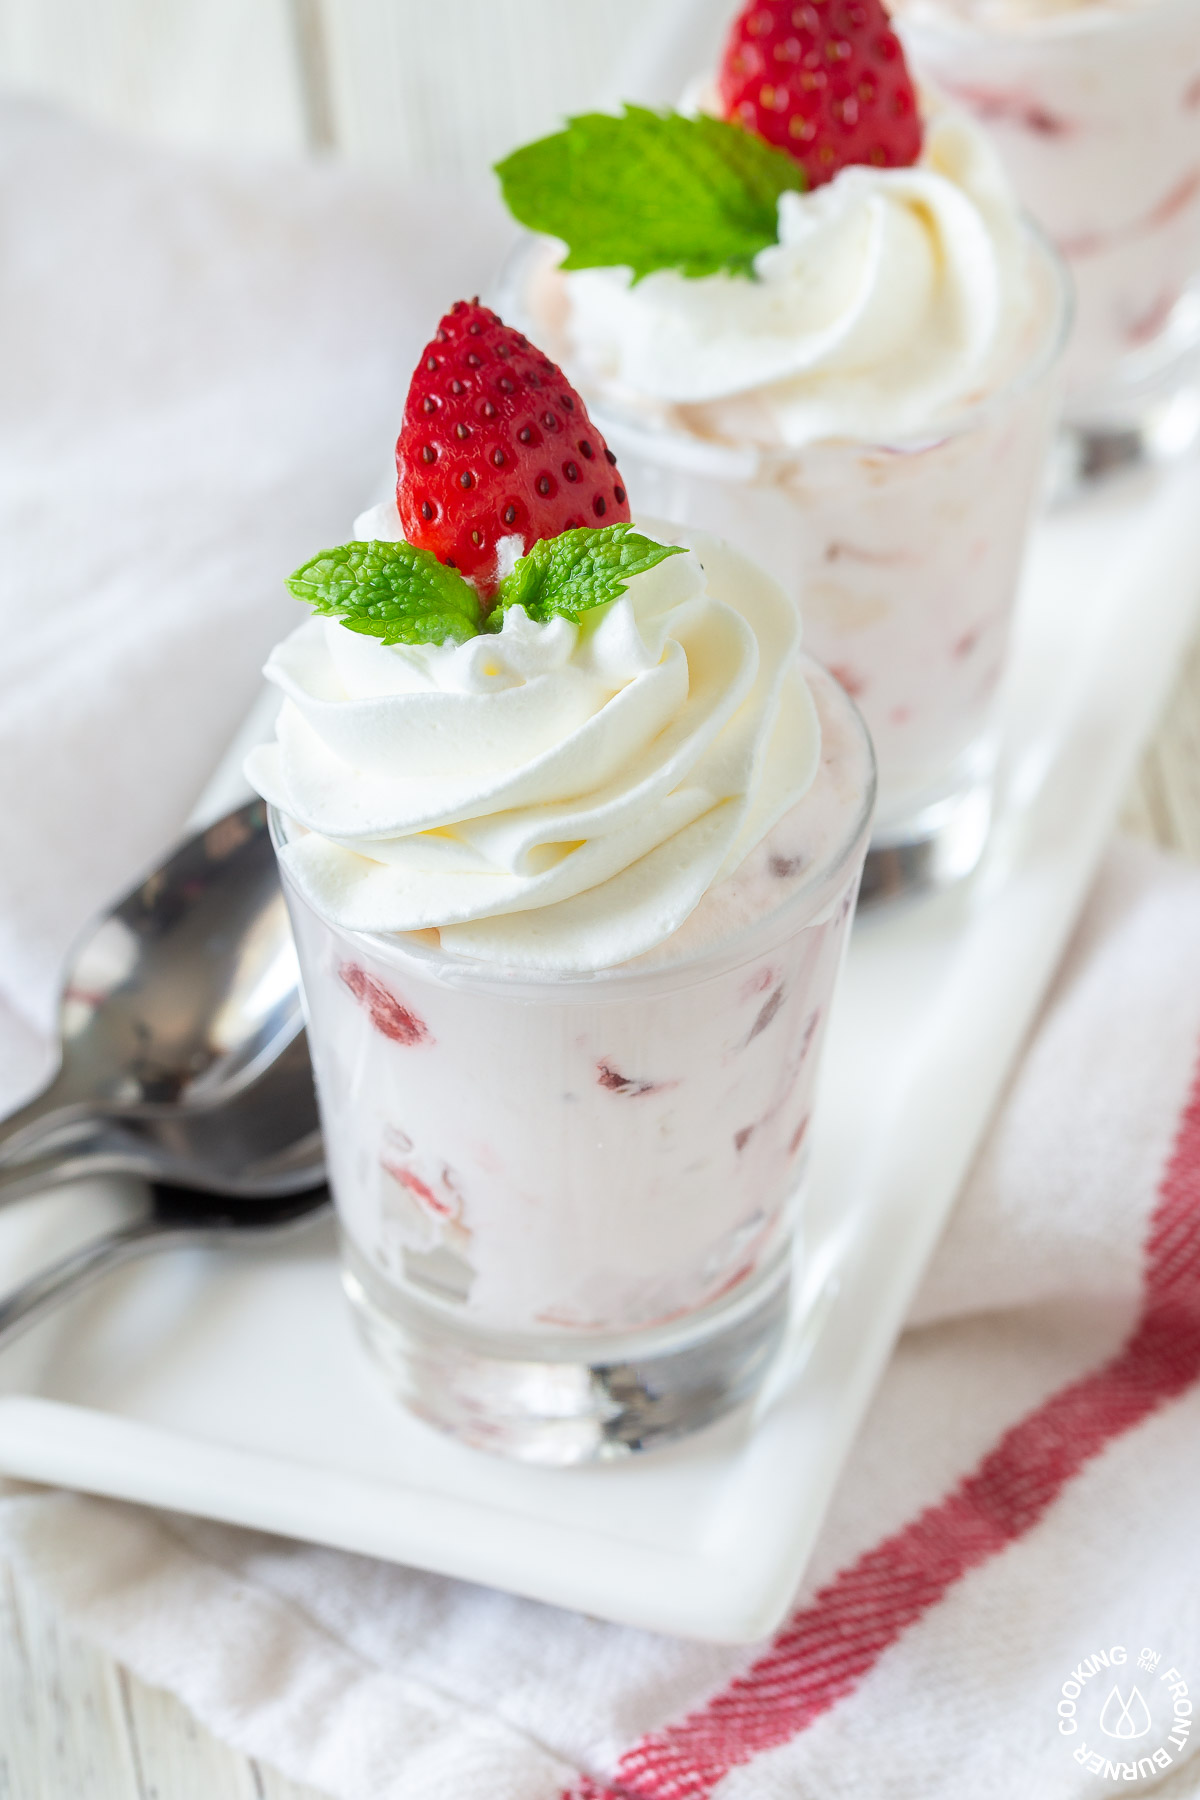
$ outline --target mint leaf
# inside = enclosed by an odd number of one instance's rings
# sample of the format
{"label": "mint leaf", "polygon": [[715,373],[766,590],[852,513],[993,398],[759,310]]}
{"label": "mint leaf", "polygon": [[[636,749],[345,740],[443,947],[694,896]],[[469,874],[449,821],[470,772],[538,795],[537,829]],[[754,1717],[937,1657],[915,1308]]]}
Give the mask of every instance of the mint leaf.
{"label": "mint leaf", "polygon": [[426,551],[400,541],[355,542],[321,552],[286,580],[290,591],[320,614],[337,618],[350,630],[378,638],[386,645],[463,643],[483,632],[500,632],[507,608],[521,603],[530,618],[540,623],[560,615],[576,621],[586,611],[622,595],[629,580],[671,556],[683,553],[683,547],[662,545],[636,532],[629,522],[602,528],[573,528],[552,539],[539,540],[502,583],[491,611],[485,616],[474,588],[457,572]]}
{"label": "mint leaf", "polygon": [[358,541],[319,553],[287,579],[286,585],[295,597],[310,604],[318,614],[338,617],[348,629],[381,639],[385,645],[462,643],[480,633],[482,615],[477,593],[463,577],[427,551],[402,542]]}
{"label": "mint leaf", "polygon": [[570,118],[566,130],[522,147],[495,166],[509,211],[528,228],[563,240],[569,246],[564,269],[627,265],[636,281],[655,270],[672,268],[691,278],[723,271],[749,276],[755,254],[777,241],[777,202],[781,191],[805,189],[805,171],[793,158],[745,129],[703,114],[693,118],[629,104],[621,116],[593,113]]}
{"label": "mint leaf", "polygon": [[538,540],[527,555],[521,558],[499,588],[496,604],[487,621],[486,630],[501,630],[506,610],[520,603],[530,618],[541,623],[558,614],[577,621],[585,611],[621,596],[629,580],[674,555],[685,553],[684,547],[661,544],[636,532],[628,521],[605,528],[570,528],[555,538]]}

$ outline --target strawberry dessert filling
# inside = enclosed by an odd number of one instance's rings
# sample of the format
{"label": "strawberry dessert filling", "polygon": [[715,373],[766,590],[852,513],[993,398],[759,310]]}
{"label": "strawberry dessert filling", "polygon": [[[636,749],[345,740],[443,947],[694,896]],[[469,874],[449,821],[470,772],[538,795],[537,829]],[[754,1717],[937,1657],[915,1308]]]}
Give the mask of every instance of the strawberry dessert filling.
{"label": "strawberry dessert filling", "polygon": [[1069,412],[1085,422],[1090,413],[1117,417],[1123,392],[1157,371],[1151,366],[1189,349],[1197,334],[1193,286],[1200,271],[1200,10],[1193,0],[895,0],[901,28],[916,67],[989,131],[1020,198],[1051,234],[1070,264],[1077,295],[1077,318],[1067,365]]}
{"label": "strawberry dessert filling", "polygon": [[360,517],[351,541],[313,556],[288,581],[312,615],[275,650],[265,672],[284,696],[275,742],[252,753],[247,772],[274,809],[280,863],[297,936],[331,1176],[356,1280],[383,1305],[541,1338],[657,1328],[774,1271],[788,1254],[822,1035],[862,864],[874,785],[870,742],[842,689],[800,650],[800,617],[776,584],[738,551],[702,531],[633,520],[621,472],[582,398],[557,366],[475,301],[448,311],[417,367],[397,447],[398,495]]}

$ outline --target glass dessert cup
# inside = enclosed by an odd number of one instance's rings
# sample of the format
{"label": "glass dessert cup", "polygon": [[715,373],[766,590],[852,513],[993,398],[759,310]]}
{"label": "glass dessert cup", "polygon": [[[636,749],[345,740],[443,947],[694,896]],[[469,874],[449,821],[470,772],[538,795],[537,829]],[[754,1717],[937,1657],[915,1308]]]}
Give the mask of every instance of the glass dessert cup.
{"label": "glass dessert cup", "polygon": [[[986,841],[996,749],[994,705],[1007,658],[1014,604],[1032,517],[1042,495],[1060,395],[1060,365],[1071,317],[1069,279],[1052,248],[1029,227],[1037,296],[1027,335],[1007,383],[921,437],[887,444],[825,439],[794,450],[716,440],[673,420],[664,423],[580,385],[629,486],[647,512],[695,524],[747,550],[801,606],[806,648],[835,674],[856,701],[874,740],[879,774],[879,805],[862,887],[862,904],[943,886],[964,878],[976,866]],[[532,239],[513,256],[505,275],[500,307],[552,342],[556,248]]]}
{"label": "glass dessert cup", "polygon": [[[374,935],[337,928],[302,896],[281,864],[297,942],[330,1175],[341,1227],[344,1286],[362,1334],[399,1399],[426,1420],[468,1443],[531,1462],[561,1465],[619,1456],[699,1429],[748,1397],[762,1379],[785,1325],[819,1052],[866,851],[874,793],[873,754],[861,719],[834,680],[806,659],[805,669],[823,725],[822,765],[812,788],[664,945],[630,963],[584,976],[535,975],[445,953],[435,933]],[[272,811],[277,849],[299,828]]]}
{"label": "glass dessert cup", "polygon": [[1200,9],[1193,0],[1147,0],[1124,8],[1099,1],[1043,17],[1017,17],[1018,8],[994,4],[980,20],[962,0],[909,0],[896,8],[901,35],[915,68],[987,127],[1021,199],[1060,247],[1072,271],[1078,311],[1066,362],[1066,434],[1073,475],[1085,481],[1122,464],[1162,460],[1188,448],[1200,430]]}

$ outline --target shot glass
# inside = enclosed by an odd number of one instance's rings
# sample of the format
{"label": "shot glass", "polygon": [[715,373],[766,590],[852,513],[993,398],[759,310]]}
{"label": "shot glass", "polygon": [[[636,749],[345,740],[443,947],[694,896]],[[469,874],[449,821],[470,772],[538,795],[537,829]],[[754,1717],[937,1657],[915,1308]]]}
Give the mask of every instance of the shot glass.
{"label": "shot glass", "polygon": [[1200,11],[1195,0],[1148,0],[1126,7],[1098,1],[1037,17],[1013,3],[964,5],[957,0],[911,0],[897,7],[899,28],[914,66],[986,125],[1025,204],[1053,238],[1070,266],[1077,293],[1077,318],[1066,362],[1066,416],[1082,475],[1100,472],[1114,460],[1161,457],[1190,445],[1200,423]]}
{"label": "shot glass", "polygon": [[[592,416],[618,458],[624,479],[648,512],[702,526],[750,552],[794,596],[803,615],[806,648],[832,671],[858,704],[874,740],[880,780],[876,821],[863,884],[864,902],[943,885],[967,876],[979,860],[988,830],[997,742],[995,702],[1006,663],[1014,605],[1032,518],[1045,486],[1047,461],[1061,399],[1060,362],[1070,323],[1070,282],[1055,251],[1029,226],[1029,243],[1036,302],[1007,382],[912,439],[882,443],[829,438],[792,451],[724,442],[614,406],[601,393],[586,392]],[[552,341],[543,315],[556,295],[555,247],[533,239],[518,251],[505,271],[500,307]]]}
{"label": "shot glass", "polygon": [[435,933],[379,935],[345,931],[317,912],[288,876],[287,845],[299,828],[275,812],[272,819],[299,955],[330,1176],[341,1229],[344,1285],[362,1334],[398,1397],[426,1420],[466,1442],[527,1461],[559,1465],[622,1455],[698,1429],[750,1395],[765,1372],[786,1321],[819,1053],[866,850],[874,786],[871,745],[857,712],[827,673],[806,668],[823,727],[821,770],[804,798],[659,950],[590,976],[540,977],[444,952]]}

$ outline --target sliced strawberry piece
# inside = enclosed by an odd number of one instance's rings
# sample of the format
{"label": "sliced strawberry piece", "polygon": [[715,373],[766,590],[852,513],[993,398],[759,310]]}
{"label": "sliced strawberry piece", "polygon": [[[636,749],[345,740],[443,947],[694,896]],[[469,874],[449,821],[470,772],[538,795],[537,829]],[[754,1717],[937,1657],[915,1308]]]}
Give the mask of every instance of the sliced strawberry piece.
{"label": "sliced strawberry piece", "polygon": [[591,422],[584,403],[554,363],[477,301],[458,301],[444,317],[414,372],[396,450],[398,510],[406,539],[459,570],[487,598],[498,584],[497,555],[501,540],[519,538],[517,554],[572,527],[598,527],[629,521],[631,514],[615,458]]}
{"label": "sliced strawberry piece", "polygon": [[805,169],[810,187],[826,183],[846,165],[858,163],[887,167],[910,166],[920,155],[922,133],[914,86],[882,0],[749,0],[732,27],[719,71],[718,89],[723,115],[790,153]]}

